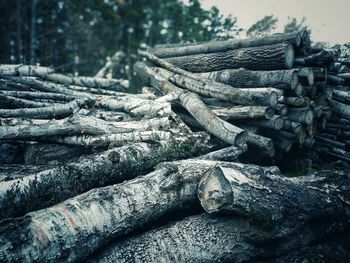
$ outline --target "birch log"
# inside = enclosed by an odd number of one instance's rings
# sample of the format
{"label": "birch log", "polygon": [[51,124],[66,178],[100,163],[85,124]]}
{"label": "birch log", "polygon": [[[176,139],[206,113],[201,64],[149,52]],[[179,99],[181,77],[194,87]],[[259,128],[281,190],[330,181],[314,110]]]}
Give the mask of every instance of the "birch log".
{"label": "birch log", "polygon": [[118,148],[113,148],[103,152],[87,156],[78,161],[59,166],[53,169],[30,175],[20,180],[12,180],[0,183],[0,202],[1,218],[17,216],[22,216],[27,212],[45,207],[86,191],[92,188],[120,182],[126,179],[130,179],[139,174],[141,170],[146,171],[158,163],[163,161],[189,157],[198,154],[208,152],[207,135],[201,134],[194,134],[177,138],[171,141],[163,141],[160,143],[134,143]]}
{"label": "birch log", "polygon": [[259,176],[252,175],[247,171],[243,169],[233,169],[218,166],[207,172],[205,177],[201,181],[198,188],[198,196],[204,209],[210,213],[216,212],[221,210],[230,211],[240,215],[249,215],[249,219],[263,221],[268,224],[294,224],[301,225],[312,221],[332,216],[332,220],[339,219],[346,219],[350,208],[350,194],[349,190],[350,182],[350,178],[348,174],[329,172],[321,172],[317,175],[291,178],[285,177],[278,175],[263,173]]}
{"label": "birch log", "polygon": [[237,120],[262,118],[271,119],[274,114],[274,108],[266,106],[234,106],[227,108],[215,107],[211,108],[213,112],[219,116],[223,119]]}
{"label": "birch log", "polygon": [[[285,233],[277,228],[270,231],[262,227],[251,224],[240,217],[234,216],[216,216],[205,214],[201,214],[195,216],[189,217],[164,227],[149,231],[143,234],[139,234],[125,240],[114,243],[105,248],[88,262],[110,263],[113,262],[144,262],[148,263],[153,262],[261,262],[262,259],[270,259],[287,253],[291,251],[302,249],[302,247],[335,233],[340,233],[346,229],[340,224],[325,222],[319,222],[308,228],[299,228],[292,226],[285,228]],[[282,261],[285,262],[295,262],[293,261]]]}
{"label": "birch log", "polygon": [[288,70],[262,71],[253,71],[242,68],[238,69],[229,69],[223,70],[204,73],[198,73],[198,76],[204,77],[223,83],[236,87],[243,88],[259,87],[276,86],[285,86],[288,90],[288,88],[294,90],[298,82],[298,71],[294,69]]}
{"label": "birch log", "polygon": [[[46,70],[39,67],[35,67],[27,65],[0,65],[0,72],[1,75],[29,76],[38,77],[42,79],[58,83],[65,85],[74,85],[93,88],[95,87],[100,88],[112,88],[116,90],[125,91],[128,86],[125,81],[121,80],[111,79],[98,78],[94,77],[79,77],[69,76],[53,72],[53,71],[48,69]],[[1,67],[7,67],[3,70]]]}
{"label": "birch log", "polygon": [[57,105],[38,108],[34,108],[6,109],[0,109],[0,117],[4,117],[7,118],[12,117],[35,118],[50,118],[65,117],[70,115],[76,110],[82,107],[86,106],[88,107],[93,105],[94,101],[87,99],[80,99],[64,104],[57,104]]}
{"label": "birch log", "polygon": [[135,71],[140,77],[153,86],[161,90],[165,95],[171,93],[175,94],[183,107],[197,120],[199,124],[203,127],[210,133],[216,136],[226,142],[233,145],[238,145],[246,143],[246,134],[243,130],[228,123],[222,120],[212,113],[196,94],[186,91],[172,84],[162,77],[156,74],[152,69],[148,68],[145,64],[141,63],[137,63],[135,66]]}
{"label": "birch log", "polygon": [[[219,163],[214,161],[200,160],[185,160],[177,162],[163,164],[155,171],[149,174],[124,183],[95,189],[52,207],[30,213],[23,217],[9,219],[3,222],[0,234],[0,261],[5,262],[11,261],[24,262],[72,262],[83,260],[107,243],[153,221],[161,216],[177,211],[187,205],[192,205],[197,202],[196,191],[198,183],[204,172]],[[259,166],[236,163],[220,163],[229,167],[244,167],[257,176],[262,172],[272,173],[271,169],[263,169]]]}

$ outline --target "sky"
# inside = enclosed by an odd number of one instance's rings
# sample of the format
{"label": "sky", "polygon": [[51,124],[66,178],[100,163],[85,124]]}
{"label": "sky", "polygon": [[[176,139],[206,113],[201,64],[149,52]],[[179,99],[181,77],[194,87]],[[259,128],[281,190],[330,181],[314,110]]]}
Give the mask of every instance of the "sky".
{"label": "sky", "polygon": [[313,41],[319,41],[328,42],[332,44],[337,43],[345,43],[350,42],[350,0],[202,0],[202,4],[205,9],[208,9],[215,5],[219,8],[220,12],[226,16],[230,14],[236,17],[238,25],[244,29],[248,29],[254,23],[265,16],[272,14],[279,19],[276,32],[282,32],[284,26],[288,21],[288,16],[297,18],[300,22],[304,16],[306,19],[305,24],[311,28],[312,32],[311,36]]}

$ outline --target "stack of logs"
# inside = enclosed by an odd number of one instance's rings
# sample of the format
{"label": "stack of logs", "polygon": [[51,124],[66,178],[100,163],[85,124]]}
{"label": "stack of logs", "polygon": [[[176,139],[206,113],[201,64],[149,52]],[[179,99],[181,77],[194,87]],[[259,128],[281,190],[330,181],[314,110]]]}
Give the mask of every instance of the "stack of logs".
{"label": "stack of logs", "polygon": [[[303,30],[289,34],[277,34],[267,37],[155,48],[140,53],[147,61],[135,63],[136,83],[142,87],[142,94],[129,94],[127,81],[109,78],[113,65],[122,54],[116,53],[94,77],[82,77],[59,74],[48,68],[22,65],[0,65],[0,221],[0,262],[284,262],[297,262],[321,260],[325,262],[348,262],[349,256],[350,175],[340,171],[322,171],[309,176],[285,177],[277,166],[260,166],[248,163],[258,158],[279,161],[292,148],[313,153],[334,146],[334,142],[346,144],[347,107],[344,81],[341,87],[328,85],[346,77],[343,58],[333,49],[318,50],[311,46],[308,32]],[[342,134],[335,136],[333,124],[342,125]]]}
{"label": "stack of logs", "polygon": [[[260,158],[269,157],[282,162],[283,157],[289,156],[286,152],[292,152],[294,160],[302,155],[305,162],[305,152],[313,152],[306,159],[307,165],[312,165],[312,159],[318,167],[316,152],[310,150],[320,150],[320,146],[333,147],[328,153],[349,161],[350,153],[346,152],[345,142],[340,142],[337,138],[339,131],[329,130],[350,123],[350,107],[336,102],[350,102],[345,86],[338,86],[349,82],[346,63],[349,63],[348,59],[340,56],[340,49],[330,49],[312,47],[308,31],[304,30],[297,33],[281,34],[255,39],[213,42],[195,45],[176,46],[153,48],[146,52],[140,52],[150,63],[140,63],[135,66],[135,70],[140,77],[141,83],[150,85],[163,93],[175,93],[172,88],[164,87],[164,83],[175,85],[183,91],[190,91],[203,97],[204,105],[220,118],[235,126],[234,135],[219,130],[220,137],[204,123],[199,120],[200,116],[196,115],[182,103],[183,108],[173,105],[174,110],[192,128],[203,128],[230,144],[240,144],[240,140],[231,141],[245,131],[249,150],[258,154],[250,155],[249,162],[252,156]],[[340,116],[340,123],[334,124],[336,115]],[[156,74],[166,82],[154,80]],[[224,139],[222,134],[229,135]],[[335,113],[330,121],[331,113]]]}

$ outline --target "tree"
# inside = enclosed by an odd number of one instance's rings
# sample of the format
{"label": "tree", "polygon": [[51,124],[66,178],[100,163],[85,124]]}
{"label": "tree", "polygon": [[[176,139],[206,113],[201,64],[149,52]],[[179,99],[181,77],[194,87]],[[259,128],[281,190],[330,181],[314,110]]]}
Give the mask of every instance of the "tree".
{"label": "tree", "polygon": [[301,21],[298,23],[297,19],[295,17],[291,18],[292,17],[288,17],[289,22],[285,25],[284,30],[285,33],[289,33],[297,31],[300,31],[301,29],[306,27],[304,23],[305,23],[306,19],[306,17],[303,17]]}
{"label": "tree", "polygon": [[276,27],[276,26],[278,19],[276,18],[272,15],[268,16],[266,16],[260,20],[258,21],[249,28],[246,33],[248,37],[256,37],[270,34]]}

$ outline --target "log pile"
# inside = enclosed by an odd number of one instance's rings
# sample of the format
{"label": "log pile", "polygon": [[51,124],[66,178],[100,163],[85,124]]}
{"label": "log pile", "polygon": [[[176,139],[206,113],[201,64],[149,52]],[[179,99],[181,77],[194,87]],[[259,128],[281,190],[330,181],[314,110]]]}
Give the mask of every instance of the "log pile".
{"label": "log pile", "polygon": [[[162,46],[139,52],[143,60],[135,64],[134,71],[142,93],[128,94],[129,82],[111,78],[111,72],[123,55],[118,51],[94,77],[82,77],[59,74],[46,67],[21,65],[0,65],[0,262],[277,262],[330,259],[324,262],[347,262],[350,258],[348,251],[348,234],[350,230],[350,173],[343,171],[321,171],[308,176],[287,177],[272,163],[280,165],[288,154],[302,153],[315,163],[320,162],[315,156],[320,153],[347,160],[347,124],[350,128],[350,100],[347,93],[347,60],[334,49],[317,49],[312,46],[308,32],[304,30],[295,33],[280,34],[254,39],[222,41],[199,44]],[[289,163],[299,161],[295,154]],[[342,232],[344,237],[336,238]]]}

